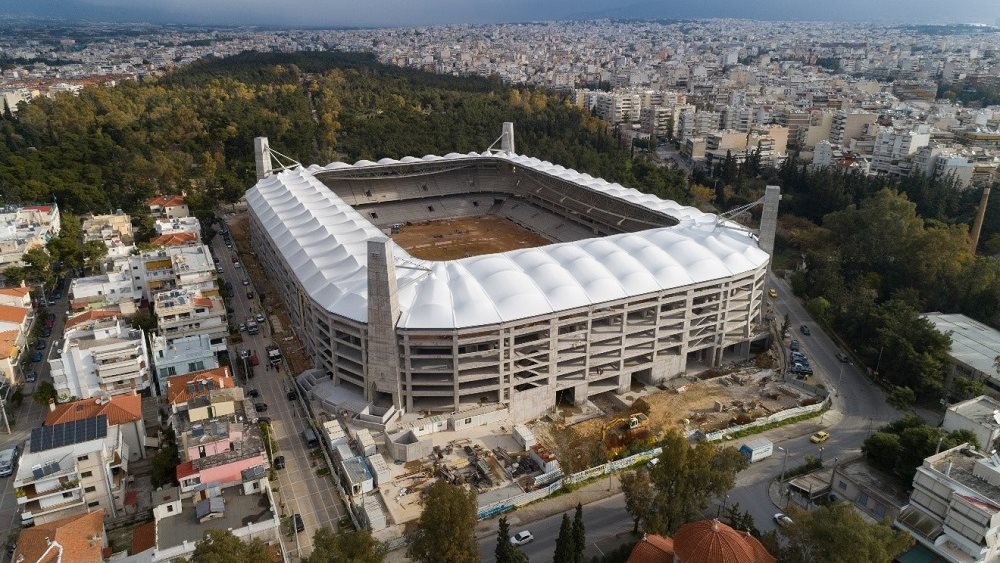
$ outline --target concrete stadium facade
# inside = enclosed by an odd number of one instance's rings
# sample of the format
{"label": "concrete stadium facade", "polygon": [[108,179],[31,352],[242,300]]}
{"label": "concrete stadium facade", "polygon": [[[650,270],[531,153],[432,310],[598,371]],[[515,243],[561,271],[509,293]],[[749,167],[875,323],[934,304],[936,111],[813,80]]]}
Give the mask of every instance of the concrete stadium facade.
{"label": "concrete stadium facade", "polygon": [[[711,215],[538,160],[500,151],[492,152],[296,168],[265,176],[247,195],[252,245],[263,268],[288,310],[292,324],[317,368],[374,404],[409,412],[454,412],[485,403],[506,405],[516,421],[542,415],[560,399],[579,403],[604,392],[626,393],[634,382],[660,385],[694,365],[717,366],[727,353],[745,358],[752,340],[762,335],[768,255],[751,232]],[[495,214],[555,241],[550,246],[437,262],[415,259],[386,236],[392,224],[477,215]]]}

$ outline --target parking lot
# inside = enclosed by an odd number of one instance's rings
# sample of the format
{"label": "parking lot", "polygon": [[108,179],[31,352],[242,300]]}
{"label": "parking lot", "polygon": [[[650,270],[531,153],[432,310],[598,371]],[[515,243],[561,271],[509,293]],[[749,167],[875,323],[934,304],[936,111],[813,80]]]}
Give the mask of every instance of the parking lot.
{"label": "parking lot", "polygon": [[[318,475],[317,471],[326,467],[322,457],[312,457],[301,436],[302,431],[308,426],[305,411],[298,400],[289,400],[288,393],[294,389],[291,377],[281,365],[276,368],[269,368],[266,348],[273,343],[270,319],[265,318],[257,335],[241,332],[242,342],[230,345],[230,356],[233,362],[241,362],[240,351],[245,349],[258,358],[259,364],[255,367],[247,365],[252,375],[249,381],[237,380],[246,387],[256,389],[260,396],[253,401],[267,404],[267,410],[258,415],[270,417],[277,446],[276,455],[284,456],[285,468],[277,471],[278,479],[272,486],[277,490],[276,499],[280,504],[278,513],[285,517],[296,513],[301,514],[306,531],[295,535],[294,539],[285,538],[285,546],[293,556],[301,557],[311,552],[313,533],[320,527],[326,526],[335,530],[345,511],[330,477]],[[222,236],[216,236],[212,243],[212,251],[223,271],[219,274],[221,282],[230,281],[235,292],[228,305],[233,309],[230,322],[237,325],[262,312],[259,296],[252,284],[245,286],[243,280],[250,278],[239,263],[233,261],[237,249],[228,249]],[[244,367],[240,366],[233,372],[242,374]],[[247,289],[253,291],[253,299],[247,296]]]}

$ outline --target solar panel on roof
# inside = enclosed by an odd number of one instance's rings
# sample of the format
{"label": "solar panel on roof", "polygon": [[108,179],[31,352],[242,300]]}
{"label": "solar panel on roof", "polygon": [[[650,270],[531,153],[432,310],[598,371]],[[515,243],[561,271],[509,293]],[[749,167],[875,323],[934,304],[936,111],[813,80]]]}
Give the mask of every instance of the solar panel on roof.
{"label": "solar panel on roof", "polygon": [[49,426],[45,426],[32,429],[30,441],[30,452],[38,452],[106,437],[107,433],[107,415],[100,416]]}

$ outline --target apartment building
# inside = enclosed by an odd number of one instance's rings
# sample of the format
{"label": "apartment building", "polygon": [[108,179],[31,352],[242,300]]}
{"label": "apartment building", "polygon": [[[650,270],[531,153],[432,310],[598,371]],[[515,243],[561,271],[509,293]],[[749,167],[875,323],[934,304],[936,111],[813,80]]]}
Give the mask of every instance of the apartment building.
{"label": "apartment building", "polygon": [[706,135],[720,129],[721,117],[718,112],[685,110],[679,114],[675,131],[675,136],[683,143],[686,139]]}
{"label": "apartment building", "polygon": [[192,289],[212,293],[217,291],[215,266],[213,257],[208,247],[204,244],[197,243],[184,246],[170,246],[144,252],[129,258],[134,291],[142,299],[152,301],[156,293],[174,289]]}
{"label": "apartment building", "polygon": [[150,335],[150,346],[153,362],[158,380],[163,382],[166,378],[219,367],[217,352],[213,347],[211,337],[207,334],[199,334],[171,337],[155,333]]}
{"label": "apartment building", "polygon": [[52,426],[106,415],[109,427],[117,427],[128,449],[130,461],[146,458],[146,434],[142,412],[142,397],[135,394],[77,400],[57,405],[54,401],[50,401],[49,410],[44,421],[44,426]]}
{"label": "apartment building", "polygon": [[853,139],[861,138],[866,132],[866,126],[873,124],[877,121],[878,115],[874,113],[861,111],[852,111],[838,110],[832,118],[830,136],[829,141],[835,145],[845,146]]}
{"label": "apartment building", "polygon": [[23,266],[22,258],[24,254],[33,248],[43,248],[48,241],[58,235],[61,229],[60,216],[58,205],[54,203],[49,205],[7,206],[0,206],[0,271],[10,266]]}
{"label": "apartment building", "polygon": [[170,219],[186,217],[190,216],[189,208],[183,195],[179,195],[161,196],[163,195],[152,198],[147,202],[150,212],[154,219]]}
{"label": "apartment building", "polygon": [[43,524],[71,516],[102,509],[111,518],[121,513],[127,483],[129,451],[117,427],[109,427],[106,415],[59,424],[34,428],[21,459],[13,483],[22,525]]}
{"label": "apartment building", "polygon": [[54,342],[51,348],[48,360],[53,381],[60,402],[68,401],[72,397],[85,399],[94,397],[147,392],[151,386],[151,373],[145,336],[142,330],[133,328],[118,314],[105,311],[92,311],[67,320],[63,338]]}
{"label": "apartment building", "polygon": [[[268,467],[260,426],[248,420],[243,414],[225,416],[193,422],[182,422],[177,424],[179,432],[179,444],[182,460],[175,470],[182,497],[188,496],[209,485],[227,487],[241,483],[243,472],[256,467]],[[206,403],[212,395],[205,395],[198,400]],[[235,393],[231,388],[223,393]],[[224,407],[224,402],[214,406]],[[185,414],[193,414],[192,409]],[[215,395],[221,394],[216,390]]]}
{"label": "apartment building", "polygon": [[123,258],[131,254],[134,249],[134,235],[130,216],[119,210],[114,214],[92,216],[83,220],[81,227],[84,242],[98,241],[105,243],[108,248],[108,257],[114,259]]}
{"label": "apartment building", "polygon": [[872,158],[871,173],[882,174],[898,177],[909,176],[914,164],[914,156],[920,148],[927,146],[930,141],[930,132],[928,127],[923,124],[912,129],[883,129],[876,135]]}
{"label": "apartment building", "polygon": [[[29,307],[14,305],[0,304],[0,373],[9,383],[16,383],[18,378],[17,368],[23,353],[27,350],[30,328],[34,318],[34,311]],[[22,303],[25,298],[30,304],[30,297],[24,292],[27,288],[12,288],[4,297],[7,303]]]}
{"label": "apartment building", "polygon": [[673,114],[674,113],[673,106],[657,105],[655,106],[643,107],[640,112],[640,123],[642,132],[658,139],[665,139],[672,136],[675,124]]}
{"label": "apartment building", "polygon": [[225,304],[219,295],[206,295],[202,291],[189,289],[174,289],[156,294],[153,302],[155,315],[157,319],[158,335],[170,340],[190,336],[206,335],[214,352],[226,351],[226,339],[229,330]]}
{"label": "apartment building", "polygon": [[175,217],[156,220],[154,226],[155,232],[160,236],[181,233],[193,233],[199,238],[201,234],[201,228],[200,221],[195,217]]}
{"label": "apartment building", "polygon": [[21,530],[11,556],[11,561],[19,563],[48,563],[65,561],[94,562],[102,561],[104,557],[103,549],[109,545],[104,525],[104,511],[99,509],[92,512],[67,517]]}
{"label": "apartment building", "polygon": [[70,310],[77,312],[95,309],[105,309],[116,310],[125,315],[133,315],[136,311],[136,304],[141,302],[142,294],[134,285],[128,261],[119,261],[114,263],[111,269],[105,273],[93,276],[75,278],[69,283]]}
{"label": "apartment building", "polygon": [[200,371],[168,378],[164,383],[165,394],[172,413],[177,413],[187,410],[190,402],[200,396],[210,394],[211,391],[218,389],[231,389],[235,387],[235,383],[227,367],[221,367],[213,369]]}
{"label": "apartment building", "polygon": [[596,115],[613,124],[638,122],[640,117],[642,105],[642,97],[638,92],[622,91],[600,93],[596,98],[596,103],[594,111]]}
{"label": "apartment building", "polygon": [[944,561],[952,563],[984,563],[997,561],[1000,556],[1000,455],[983,455],[965,443],[926,458],[914,476],[909,504],[903,509],[895,521],[896,526],[908,532],[922,545]]}
{"label": "apartment building", "polygon": [[942,426],[945,431],[967,430],[973,433],[976,437],[981,449],[988,452],[995,449],[1000,439],[1000,400],[986,395],[982,395],[947,407]]}

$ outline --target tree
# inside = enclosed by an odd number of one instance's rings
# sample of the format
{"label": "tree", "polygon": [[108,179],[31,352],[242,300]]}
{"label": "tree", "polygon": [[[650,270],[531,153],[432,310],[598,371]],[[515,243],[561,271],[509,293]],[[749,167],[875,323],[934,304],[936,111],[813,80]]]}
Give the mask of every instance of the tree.
{"label": "tree", "polygon": [[495,551],[496,563],[527,563],[528,560],[525,554],[516,546],[512,545],[510,539],[511,535],[506,516],[502,516],[499,520],[497,538],[497,545]]}
{"label": "tree", "polygon": [[902,386],[896,387],[890,392],[887,402],[901,410],[909,409],[916,402],[916,395],[913,390],[905,386]]}
{"label": "tree", "polygon": [[48,406],[50,400],[55,400],[57,397],[57,392],[52,383],[45,381],[41,381],[37,386],[33,396],[35,402],[46,407]]}
{"label": "tree", "polygon": [[98,272],[102,263],[107,255],[108,249],[106,245],[103,241],[88,241],[83,244],[82,254],[83,258],[83,265],[86,270],[91,273]]}
{"label": "tree", "polygon": [[917,467],[921,465],[924,459],[938,451],[951,448],[967,442],[978,448],[978,441],[974,434],[966,429],[949,432],[929,426],[918,416],[910,414],[881,428],[864,441],[862,450],[871,464],[881,470],[896,476],[902,485],[907,486],[911,483]]}
{"label": "tree", "polygon": [[563,514],[559,533],[556,541],[556,545],[552,563],[576,563],[575,552],[576,548],[573,530],[572,523],[567,513]]}
{"label": "tree", "polygon": [[646,526],[647,531],[671,535],[682,525],[699,517],[706,509],[711,499],[729,491],[735,484],[736,473],[749,466],[746,457],[733,447],[718,448],[709,442],[700,442],[692,446],[677,429],[671,429],[661,442],[662,451],[658,463],[651,471],[651,478],[655,492],[654,508]]}
{"label": "tree", "polygon": [[314,532],[313,543],[313,550],[309,557],[303,559],[304,563],[325,563],[329,561],[334,561],[346,563],[380,563],[385,560],[386,550],[384,545],[373,538],[370,530],[366,529],[345,532],[335,533],[328,527],[322,527]]}
{"label": "tree", "polygon": [[202,539],[197,542],[192,557],[193,561],[199,563],[245,563],[251,561],[276,563],[281,560],[276,551],[261,540],[256,538],[244,542],[229,531],[210,529],[205,534]]}
{"label": "tree", "polygon": [[913,545],[914,540],[910,534],[892,528],[887,520],[879,523],[867,523],[850,504],[843,502],[835,502],[809,511],[792,509],[791,516],[793,523],[777,530],[785,539],[784,546],[778,552],[778,560],[789,563],[853,563],[862,561],[874,563],[889,563]]}
{"label": "tree", "polygon": [[640,522],[645,521],[651,514],[653,508],[654,496],[648,471],[641,469],[636,471],[624,473],[620,479],[622,491],[624,495],[626,510],[633,517],[634,523],[633,534],[638,534]]}
{"label": "tree", "polygon": [[574,559],[576,563],[584,563],[585,558],[584,554],[586,547],[586,532],[583,520],[583,511],[582,504],[578,503],[576,507],[572,528],[574,541]]}
{"label": "tree", "polygon": [[465,487],[437,481],[427,489],[425,508],[418,522],[413,541],[408,548],[407,553],[410,558],[423,563],[474,563],[479,561],[479,547],[475,536],[476,514],[476,499],[475,492]]}
{"label": "tree", "polygon": [[738,502],[727,507],[724,514],[724,518],[733,529],[745,531],[755,536],[759,536],[759,532],[755,525],[755,522],[749,510],[741,511]]}
{"label": "tree", "polygon": [[157,319],[147,310],[140,310],[135,313],[131,319],[131,327],[142,330],[148,333],[156,329],[157,323]]}

